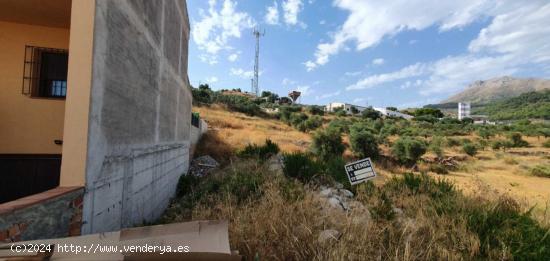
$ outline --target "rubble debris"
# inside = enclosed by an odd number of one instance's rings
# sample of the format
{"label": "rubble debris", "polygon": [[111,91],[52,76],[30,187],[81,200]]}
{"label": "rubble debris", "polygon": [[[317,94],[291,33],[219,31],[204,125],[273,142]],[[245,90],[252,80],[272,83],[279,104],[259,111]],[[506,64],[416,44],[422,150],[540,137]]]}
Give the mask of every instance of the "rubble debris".
{"label": "rubble debris", "polygon": [[213,170],[219,167],[219,164],[215,159],[208,155],[206,155],[193,159],[191,162],[189,170],[189,174],[192,175],[202,177],[207,175]]}

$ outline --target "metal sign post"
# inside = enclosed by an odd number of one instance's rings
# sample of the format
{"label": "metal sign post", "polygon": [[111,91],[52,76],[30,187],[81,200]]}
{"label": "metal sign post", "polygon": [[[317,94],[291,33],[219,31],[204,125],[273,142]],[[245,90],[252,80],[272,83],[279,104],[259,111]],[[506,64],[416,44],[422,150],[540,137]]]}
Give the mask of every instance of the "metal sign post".
{"label": "metal sign post", "polygon": [[360,183],[365,182],[376,177],[377,176],[375,172],[370,158],[367,158],[354,162],[345,165],[345,169],[351,185],[355,185]]}

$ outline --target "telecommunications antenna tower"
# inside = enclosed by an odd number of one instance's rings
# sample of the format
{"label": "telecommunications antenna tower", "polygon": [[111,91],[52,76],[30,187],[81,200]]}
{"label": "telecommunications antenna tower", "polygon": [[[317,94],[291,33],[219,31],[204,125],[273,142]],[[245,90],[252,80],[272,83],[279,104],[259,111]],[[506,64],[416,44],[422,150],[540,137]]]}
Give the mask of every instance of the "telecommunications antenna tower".
{"label": "telecommunications antenna tower", "polygon": [[261,36],[265,36],[265,29],[262,33],[256,28],[254,28],[253,33],[256,39],[255,59],[254,72],[254,76],[252,84],[252,93],[254,93],[258,98],[259,94],[258,82],[259,76],[259,60],[260,42],[259,40]]}

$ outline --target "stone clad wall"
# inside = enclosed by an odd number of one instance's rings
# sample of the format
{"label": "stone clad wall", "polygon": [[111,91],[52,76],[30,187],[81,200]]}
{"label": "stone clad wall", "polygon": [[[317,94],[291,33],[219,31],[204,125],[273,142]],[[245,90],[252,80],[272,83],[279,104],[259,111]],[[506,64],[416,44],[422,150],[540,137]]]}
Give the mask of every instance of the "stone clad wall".
{"label": "stone clad wall", "polygon": [[0,243],[14,242],[21,241],[72,236],[78,236],[81,232],[82,212],[83,190],[82,188],[59,187],[54,189],[27,197],[6,203],[0,205]]}
{"label": "stone clad wall", "polygon": [[179,177],[187,171],[189,162],[191,107],[192,99],[187,74],[189,27],[185,0],[96,0],[96,6],[93,59],[93,78],[92,82],[86,177],[86,190],[84,201],[82,233],[86,234],[114,230],[154,220],[160,216],[174,194]]}

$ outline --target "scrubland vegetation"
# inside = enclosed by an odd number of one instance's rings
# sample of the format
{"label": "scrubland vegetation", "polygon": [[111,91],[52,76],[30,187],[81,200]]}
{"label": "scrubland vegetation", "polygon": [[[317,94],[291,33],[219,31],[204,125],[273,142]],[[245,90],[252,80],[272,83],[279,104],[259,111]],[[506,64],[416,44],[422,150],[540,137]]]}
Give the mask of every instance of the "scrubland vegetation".
{"label": "scrubland vegetation", "polygon": [[[211,155],[223,163],[221,168],[206,177],[182,176],[178,189],[178,196],[159,222],[173,222],[202,219],[225,219],[230,221],[230,244],[249,260],[255,259],[276,260],[457,260],[489,259],[546,260],[550,255],[550,204],[549,125],[524,120],[508,125],[474,125],[470,122],[447,118],[440,119],[436,109],[419,110],[412,121],[384,117],[371,111],[351,117],[339,112],[327,114],[320,107],[280,106],[248,98],[220,98],[223,94],[218,93],[196,109],[209,123],[212,129],[202,140],[195,155]],[[374,181],[351,187],[344,172],[344,163],[370,156],[379,175]],[[320,199],[320,191],[341,186],[351,192],[350,207],[344,211],[327,208]],[[320,235],[328,230],[337,230],[339,234],[328,240],[320,240]],[[266,108],[278,108],[278,112],[267,112]]]}

